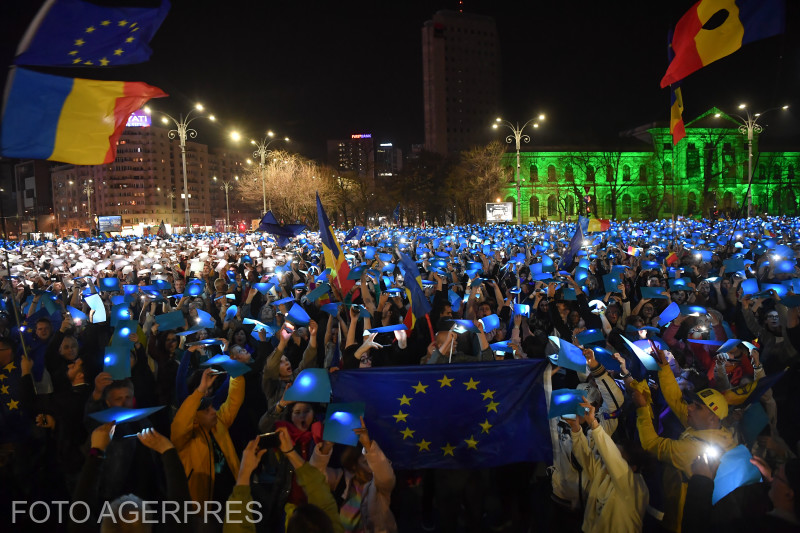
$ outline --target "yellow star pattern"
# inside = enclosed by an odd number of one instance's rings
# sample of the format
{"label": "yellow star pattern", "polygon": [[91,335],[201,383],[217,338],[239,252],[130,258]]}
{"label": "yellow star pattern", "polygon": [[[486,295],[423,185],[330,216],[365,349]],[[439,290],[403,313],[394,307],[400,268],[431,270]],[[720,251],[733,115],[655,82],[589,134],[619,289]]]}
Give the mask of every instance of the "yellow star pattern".
{"label": "yellow star pattern", "polygon": [[410,428],[406,428],[405,430],[401,431],[401,434],[403,434],[403,440],[405,440],[408,438],[413,438],[413,434],[415,433],[415,430],[411,430]]}
{"label": "yellow star pattern", "polygon": [[82,62],[82,59],[80,58],[76,58],[73,60],[73,64],[78,64]]}
{"label": "yellow star pattern", "polygon": [[3,369],[9,372],[10,372],[16,369],[17,368],[14,363],[13,361],[9,363]]}
{"label": "yellow star pattern", "polygon": [[451,455],[449,456],[454,456],[453,450],[454,452],[455,448],[448,443],[447,442],[445,446],[441,448],[444,452],[444,456]]}
{"label": "yellow star pattern", "polygon": [[418,393],[426,393],[426,388],[427,390],[428,385],[422,385],[421,381],[419,381],[417,386],[415,386],[411,387],[415,390],[415,394]]}
{"label": "yellow star pattern", "polygon": [[114,55],[119,56],[121,56],[122,55],[124,51],[121,49],[118,49],[114,50]]}
{"label": "yellow star pattern", "polygon": [[118,22],[118,26],[123,27],[127,25],[128,23],[129,22],[125,20],[121,20]]}
{"label": "yellow star pattern", "polygon": [[473,381],[475,380],[471,377],[469,382],[465,382],[462,384],[466,385],[466,390],[477,390],[477,385],[481,382],[477,381]]}
{"label": "yellow star pattern", "polygon": [[10,402],[7,402],[7,407],[8,405],[9,410],[13,410],[18,409],[18,401],[12,399]]}
{"label": "yellow star pattern", "polygon": [[85,65],[93,65],[93,62],[90,60],[88,60],[83,63]]}
{"label": "yellow star pattern", "polygon": [[489,429],[494,426],[492,426],[489,422],[487,418],[484,423],[480,424],[479,424],[482,429],[482,433],[489,433]]}
{"label": "yellow star pattern", "polygon": [[100,61],[101,66],[107,66],[110,62],[107,58],[103,57],[105,58],[101,58]]}
{"label": "yellow star pattern", "polygon": [[137,31],[141,28],[135,27],[137,28],[131,28],[131,30],[129,31],[133,32]]}
{"label": "yellow star pattern", "polygon": [[416,443],[416,445],[419,449],[419,451],[424,451],[422,450],[430,451],[430,447],[431,442],[427,441],[423,438],[420,442]]}
{"label": "yellow star pattern", "polygon": [[483,399],[484,400],[489,399],[493,399],[493,395],[494,395],[496,391],[494,391],[487,389],[486,391],[482,393]]}
{"label": "yellow star pattern", "polygon": [[474,436],[469,436],[471,437],[463,442],[467,443],[468,447],[468,448],[477,449],[477,447],[478,441],[474,440]]}
{"label": "yellow star pattern", "polygon": [[1,381],[5,380],[8,376],[4,374],[0,374],[0,381]]}
{"label": "yellow star pattern", "polygon": [[92,33],[94,32],[96,28],[93,26],[91,26],[85,29],[86,33]]}
{"label": "yellow star pattern", "polygon": [[103,26],[107,26],[111,24],[111,21],[109,20],[105,20],[101,22],[102,27]]}
{"label": "yellow star pattern", "polygon": [[441,384],[440,387],[446,387],[444,386],[450,387],[453,380],[452,378],[449,378],[445,375],[443,375],[443,379],[436,380]]}
{"label": "yellow star pattern", "polygon": [[78,51],[77,50],[73,50],[68,53],[68,55],[73,55],[73,56],[78,54]]}
{"label": "yellow star pattern", "polygon": [[490,411],[494,411],[496,414],[497,412],[497,407],[499,404],[500,403],[496,402],[493,401],[486,405],[487,409],[487,413]]}
{"label": "yellow star pattern", "polygon": [[74,46],[81,46],[86,43],[85,42],[84,40],[79,38],[80,39],[75,40],[74,44],[76,45]]}
{"label": "yellow star pattern", "polygon": [[396,420],[397,423],[402,422],[406,422],[406,417],[409,415],[400,411],[399,411],[398,414],[392,415]]}
{"label": "yellow star pattern", "polygon": [[412,398],[405,397],[407,396],[405,395],[404,395],[400,398],[397,399],[400,401],[400,406],[405,405],[411,405],[410,401],[411,403]]}
{"label": "yellow star pattern", "polygon": [[135,40],[134,37],[127,37],[125,41],[126,43],[130,43],[134,41]]}
{"label": "yellow star pattern", "polygon": [[0,386],[0,394],[9,394],[8,389],[10,388],[6,385],[2,385],[4,386]]}

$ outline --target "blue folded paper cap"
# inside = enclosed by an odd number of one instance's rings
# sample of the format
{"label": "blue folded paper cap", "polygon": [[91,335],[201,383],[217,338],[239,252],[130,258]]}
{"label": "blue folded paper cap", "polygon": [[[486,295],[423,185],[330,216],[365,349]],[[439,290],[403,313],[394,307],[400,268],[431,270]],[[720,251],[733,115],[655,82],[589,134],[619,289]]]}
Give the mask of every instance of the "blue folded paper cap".
{"label": "blue folded paper cap", "polygon": [[408,330],[408,327],[404,324],[393,324],[395,325],[390,325],[373,328],[366,330],[370,333],[384,333],[396,331],[401,330]]}
{"label": "blue folded paper cap", "polygon": [[332,392],[329,374],[326,369],[314,368],[309,368],[300,372],[290,388],[284,393],[284,400],[290,402],[296,402],[298,401],[316,403],[328,403]]}
{"label": "blue folded paper cap", "polygon": [[116,423],[131,422],[141,420],[158,411],[164,408],[164,406],[136,409],[132,409],[121,407],[114,407],[89,414],[87,415],[102,424],[116,421]]}
{"label": "blue folded paper cap", "polygon": [[596,360],[608,370],[621,372],[621,364],[613,357],[613,353],[601,346],[595,345],[591,345],[590,347],[594,353]]}
{"label": "blue folded paper cap", "polygon": [[276,307],[282,305],[295,302],[295,298],[291,296],[290,296],[275,301],[270,304]]}
{"label": "blue folded paper cap", "polygon": [[552,391],[550,399],[550,405],[548,413],[548,418],[553,418],[566,415],[571,416],[583,416],[586,412],[584,407],[579,404],[584,402],[583,397],[587,392],[575,389],[559,389]]}
{"label": "blue folded paper cap", "polygon": [[209,359],[200,366],[220,366],[226,371],[231,378],[235,378],[245,374],[251,370],[250,366],[237,360],[231,359],[228,355],[220,354]]}
{"label": "blue folded paper cap", "polygon": [[491,314],[479,320],[483,325],[484,332],[492,331],[500,327],[500,320],[497,314]]}
{"label": "blue folded paper cap", "polygon": [[310,323],[310,318],[307,313],[299,303],[295,303],[288,312],[285,320],[299,327],[306,326]]}
{"label": "blue folded paper cap", "polygon": [[326,412],[326,417],[324,423],[323,440],[342,444],[350,446],[355,446],[358,442],[358,436],[354,430],[361,428],[361,419],[364,415],[365,411],[365,405],[362,401],[352,403],[332,403],[328,405]]}
{"label": "blue folded paper cap", "polygon": [[99,278],[98,281],[99,290],[103,292],[114,292],[120,290],[120,283],[118,278],[112,277],[107,277],[103,278]]}
{"label": "blue folded paper cap", "polygon": [[659,315],[659,326],[663,327],[676,318],[681,314],[680,307],[677,303],[673,302]]}

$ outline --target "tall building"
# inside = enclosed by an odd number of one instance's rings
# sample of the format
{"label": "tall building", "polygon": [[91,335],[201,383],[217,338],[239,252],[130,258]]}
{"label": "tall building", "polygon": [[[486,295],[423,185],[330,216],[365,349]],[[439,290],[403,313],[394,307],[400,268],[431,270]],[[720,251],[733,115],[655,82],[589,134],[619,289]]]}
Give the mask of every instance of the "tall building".
{"label": "tall building", "polygon": [[327,140],[327,159],[328,165],[344,174],[348,174],[353,177],[375,179],[375,155],[372,135],[368,133],[352,134],[349,139],[335,140]]}
{"label": "tall building", "polygon": [[[49,233],[54,231],[53,195],[51,191],[50,174],[51,162],[39,160],[25,160],[14,165],[14,189],[2,195],[14,195],[16,202],[16,211],[18,215],[11,225],[17,225],[16,231],[23,233]],[[11,234],[11,228],[7,228]]]}
{"label": "tall building", "polygon": [[[523,223],[540,219],[563,220],[585,214],[608,219],[653,219],[680,216],[701,217],[746,214],[748,185],[751,181],[746,137],[738,131],[739,122],[717,109],[713,108],[686,125],[686,137],[674,147],[668,128],[649,125],[634,132],[641,143],[631,148],[619,149],[619,144],[608,149],[563,147],[520,153],[519,185],[516,181],[516,153],[510,150],[502,159],[506,180],[500,191],[500,200],[513,203],[513,221],[517,220],[517,203],[521,206]],[[753,214],[765,213],[795,215],[800,213],[800,181],[796,178],[800,163],[800,151],[768,152],[759,150],[758,134],[754,134],[751,186]]]}
{"label": "tall building", "polygon": [[451,11],[439,11],[423,25],[422,34],[424,111],[425,121],[425,149],[444,155],[468,149],[474,146],[488,143],[491,139],[490,127],[499,110],[501,72],[499,42],[494,18]]}
{"label": "tall building", "polygon": [[403,165],[403,153],[401,149],[393,146],[393,143],[386,142],[380,143],[376,149],[375,162],[377,177],[380,180],[387,180],[397,176],[402,169]]}

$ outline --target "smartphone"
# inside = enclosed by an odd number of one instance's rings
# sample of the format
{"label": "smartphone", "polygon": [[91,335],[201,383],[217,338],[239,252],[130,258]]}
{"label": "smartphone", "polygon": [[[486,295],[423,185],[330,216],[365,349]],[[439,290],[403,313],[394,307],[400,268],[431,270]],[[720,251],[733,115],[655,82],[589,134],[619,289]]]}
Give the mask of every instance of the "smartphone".
{"label": "smartphone", "polygon": [[271,432],[269,433],[265,433],[258,436],[259,437],[258,448],[261,449],[280,448],[280,437],[278,432]]}
{"label": "smartphone", "polygon": [[651,353],[654,358],[659,362],[660,358],[658,350],[654,340],[650,339],[648,339],[652,351]]}

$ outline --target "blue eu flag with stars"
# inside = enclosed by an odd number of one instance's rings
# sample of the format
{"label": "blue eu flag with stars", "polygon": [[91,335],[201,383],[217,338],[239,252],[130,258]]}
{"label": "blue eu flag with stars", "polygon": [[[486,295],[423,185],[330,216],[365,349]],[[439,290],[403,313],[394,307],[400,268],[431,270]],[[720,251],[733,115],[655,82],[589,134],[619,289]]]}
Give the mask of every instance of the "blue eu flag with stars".
{"label": "blue eu flag with stars", "polygon": [[150,41],[168,13],[170,3],[165,0],[157,7],[109,7],[96,5],[82,0],[48,0],[37,15],[19,46],[14,64],[23,65],[90,67],[109,67],[146,62],[151,54]]}
{"label": "blue eu flag with stars", "polygon": [[334,402],[362,402],[366,403],[365,420],[371,438],[377,441],[395,468],[406,469],[435,468],[481,468],[526,461],[552,461],[552,451],[543,383],[543,373],[547,367],[546,362],[531,360],[459,364],[424,365],[417,367],[384,367],[335,372],[331,377]]}

